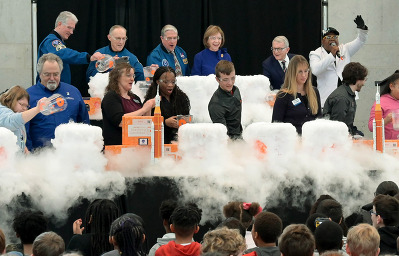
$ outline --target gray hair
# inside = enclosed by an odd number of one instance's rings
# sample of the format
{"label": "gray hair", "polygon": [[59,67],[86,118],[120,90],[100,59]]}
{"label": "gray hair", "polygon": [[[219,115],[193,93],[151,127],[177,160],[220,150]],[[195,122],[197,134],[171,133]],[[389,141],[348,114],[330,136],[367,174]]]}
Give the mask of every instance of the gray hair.
{"label": "gray hair", "polygon": [[77,17],[72,13],[68,11],[62,11],[58,16],[55,22],[55,28],[57,27],[59,22],[66,24],[68,20],[71,20],[76,24],[78,21]]}
{"label": "gray hair", "polygon": [[288,39],[284,36],[276,36],[273,40],[272,42],[284,43],[285,47],[289,47],[289,43]]}
{"label": "gray hair", "polygon": [[57,62],[60,69],[60,72],[62,72],[63,68],[63,63],[60,57],[52,53],[48,53],[43,55],[39,58],[37,65],[37,70],[40,75],[43,69],[43,66],[46,61],[53,62]]}
{"label": "gray hair", "polygon": [[62,254],[65,250],[65,245],[64,241],[59,235],[54,232],[45,232],[36,237],[36,238],[33,243],[32,249],[33,255],[38,256],[58,256]]}
{"label": "gray hair", "polygon": [[177,33],[178,35],[178,31],[175,26],[168,24],[169,25],[165,25],[162,29],[161,32],[161,36],[164,37],[166,32],[169,31],[173,31]]}
{"label": "gray hair", "polygon": [[122,28],[123,29],[127,32],[126,28],[122,27],[124,26],[119,25],[115,25],[111,27],[109,31],[110,36],[111,34],[114,30],[118,28]]}

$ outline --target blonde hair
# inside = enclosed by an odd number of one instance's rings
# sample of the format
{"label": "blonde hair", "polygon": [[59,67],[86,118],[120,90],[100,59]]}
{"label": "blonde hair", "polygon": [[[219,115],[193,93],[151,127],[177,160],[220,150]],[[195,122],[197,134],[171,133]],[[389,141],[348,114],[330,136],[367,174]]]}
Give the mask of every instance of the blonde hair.
{"label": "blonde hair", "polygon": [[285,75],[285,79],[278,96],[283,97],[286,93],[291,94],[295,99],[297,96],[297,91],[298,93],[296,78],[297,74],[297,70],[300,65],[306,65],[309,69],[308,77],[304,85],[304,89],[308,99],[310,108],[313,115],[316,115],[318,112],[318,101],[317,96],[312,84],[311,79],[312,74],[311,73],[310,66],[307,60],[301,55],[296,55],[290,60],[287,71]]}
{"label": "blonde hair", "polygon": [[204,46],[207,48],[209,48],[210,47],[208,43],[208,41],[209,37],[218,33],[220,33],[222,38],[220,46],[221,47],[224,45],[225,39],[224,33],[222,29],[218,26],[213,25],[209,25],[204,34],[203,41]]}
{"label": "blonde hair", "polygon": [[245,251],[246,247],[246,243],[244,237],[240,234],[238,230],[234,229],[229,229],[226,227],[222,227],[224,228],[217,229],[206,233],[203,238],[201,249],[202,253],[211,252],[218,252],[224,256],[236,256]]}
{"label": "blonde hair", "polygon": [[14,111],[12,108],[15,103],[16,102],[26,97],[29,103],[30,98],[28,92],[22,87],[18,85],[15,86],[11,87],[11,88],[2,94],[0,96],[0,103],[4,106],[5,106],[13,110]]}
{"label": "blonde hair", "polygon": [[367,256],[373,256],[377,254],[379,248],[380,242],[380,236],[377,230],[372,226],[368,224],[363,223],[353,227],[348,231],[347,238],[347,245],[351,253],[351,255],[356,256],[360,255]]}

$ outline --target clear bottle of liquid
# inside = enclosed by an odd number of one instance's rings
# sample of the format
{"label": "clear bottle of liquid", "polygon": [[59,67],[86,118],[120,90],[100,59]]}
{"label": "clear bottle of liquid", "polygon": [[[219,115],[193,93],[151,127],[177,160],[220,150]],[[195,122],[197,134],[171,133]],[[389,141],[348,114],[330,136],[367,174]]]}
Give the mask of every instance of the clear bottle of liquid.
{"label": "clear bottle of liquid", "polygon": [[114,66],[115,61],[113,57],[107,54],[104,54],[104,57],[96,62],[95,66],[99,73],[100,72],[104,72],[108,71],[108,70],[113,68]]}
{"label": "clear bottle of liquid", "polygon": [[60,94],[54,94],[48,98],[44,101],[40,102],[39,108],[41,113],[44,115],[49,115],[62,111],[66,109],[68,104],[67,105],[67,100]]}

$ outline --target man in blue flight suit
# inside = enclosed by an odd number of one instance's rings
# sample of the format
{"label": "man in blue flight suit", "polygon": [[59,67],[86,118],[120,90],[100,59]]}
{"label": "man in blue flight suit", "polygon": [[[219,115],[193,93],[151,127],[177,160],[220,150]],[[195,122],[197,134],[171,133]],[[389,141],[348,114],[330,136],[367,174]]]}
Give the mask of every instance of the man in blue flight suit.
{"label": "man in blue flight suit", "polygon": [[[65,45],[65,41],[73,34],[75,27],[78,21],[77,17],[73,13],[66,11],[62,11],[59,15],[56,20],[55,25],[55,29],[43,40],[39,46],[38,51],[38,59],[43,55],[47,53],[53,53],[57,55],[62,59],[64,67],[61,74],[61,81],[70,84],[71,82],[71,73],[69,64],[87,64],[93,61],[101,59],[104,55],[98,52],[91,55],[86,52],[79,52],[75,50],[69,48]],[[39,74],[36,80],[37,82],[39,79]]]}
{"label": "man in blue flight suit", "polygon": [[[143,81],[144,79],[143,67],[136,56],[129,51],[125,48],[125,44],[128,39],[126,35],[126,30],[123,26],[119,25],[115,25],[110,28],[108,36],[108,40],[111,41],[109,45],[99,49],[95,52],[99,52],[103,54],[107,54],[115,58],[117,62],[123,58],[125,58],[135,70],[135,81]],[[91,62],[87,70],[86,75],[86,79],[89,83],[90,77],[95,76],[98,72],[95,66],[95,62]]]}
{"label": "man in blue flight suit", "polygon": [[40,79],[36,84],[28,88],[27,91],[29,93],[30,99],[29,104],[32,106],[36,106],[38,101],[44,97],[48,98],[54,94],[60,94],[67,100],[67,108],[63,111],[48,115],[44,115],[40,113],[33,118],[30,122],[26,123],[26,129],[27,137],[26,146],[30,151],[37,148],[50,145],[50,141],[54,138],[54,133],[57,126],[71,121],[89,124],[90,121],[88,111],[80,93],[78,89],[72,85],[60,81],[63,64],[59,56],[51,53],[48,53],[39,58],[37,68]]}
{"label": "man in blue flight suit", "polygon": [[177,42],[179,39],[177,28],[172,25],[165,25],[161,31],[161,43],[151,52],[147,58],[147,66],[151,66],[152,64],[156,64],[161,67],[162,66],[169,66],[176,70],[175,71],[177,76],[190,76],[190,67],[189,69],[187,54],[181,47],[177,46]]}

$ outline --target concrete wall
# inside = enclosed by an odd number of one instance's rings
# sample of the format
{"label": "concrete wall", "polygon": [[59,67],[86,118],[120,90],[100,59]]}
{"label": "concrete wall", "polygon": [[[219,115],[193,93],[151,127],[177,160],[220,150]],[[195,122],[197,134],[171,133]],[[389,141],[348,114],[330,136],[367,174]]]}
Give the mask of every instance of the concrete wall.
{"label": "concrete wall", "polygon": [[372,138],[372,134],[368,130],[368,121],[371,107],[375,99],[376,88],[373,81],[380,81],[390,75],[399,68],[398,58],[399,54],[399,24],[397,21],[397,11],[399,8],[399,1],[395,0],[383,0],[379,1],[369,0],[354,0],[350,1],[344,0],[329,0],[328,3],[329,10],[328,17],[329,26],[335,27],[340,33],[339,43],[345,43],[353,40],[356,36],[356,25],[353,21],[357,14],[361,14],[365,22],[369,29],[369,36],[365,46],[356,53],[351,60],[358,62],[366,66],[369,70],[368,80],[359,95],[360,99],[357,102],[357,110],[355,124],[359,130],[363,131],[367,138]]}
{"label": "concrete wall", "polygon": [[32,46],[31,23],[31,0],[1,0],[0,3],[0,92],[4,91],[5,89],[17,84],[26,88],[32,85]]}

